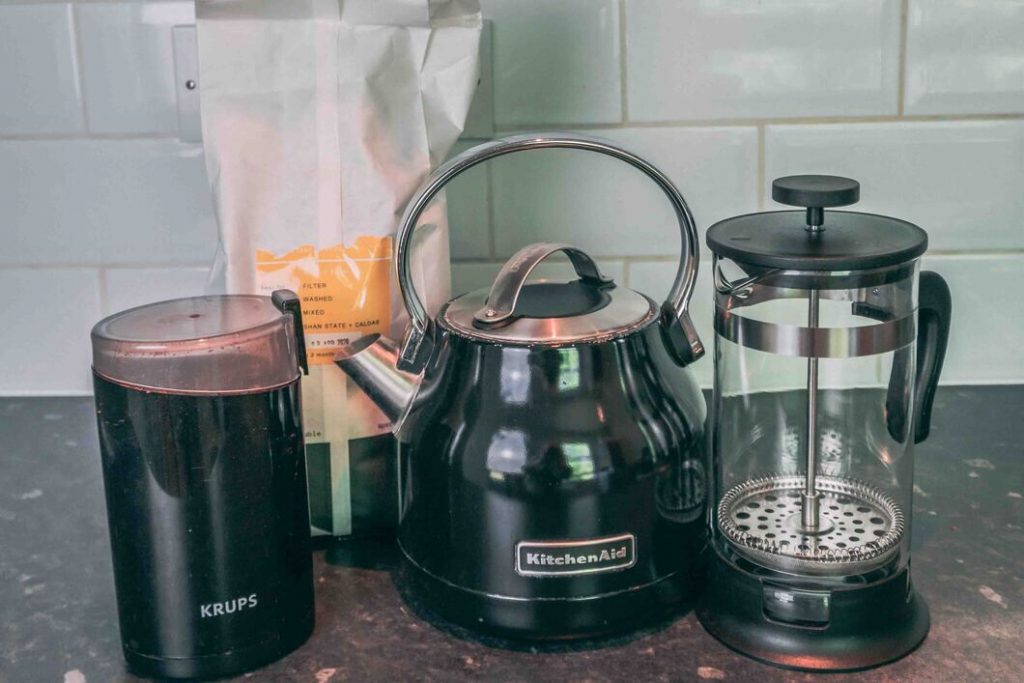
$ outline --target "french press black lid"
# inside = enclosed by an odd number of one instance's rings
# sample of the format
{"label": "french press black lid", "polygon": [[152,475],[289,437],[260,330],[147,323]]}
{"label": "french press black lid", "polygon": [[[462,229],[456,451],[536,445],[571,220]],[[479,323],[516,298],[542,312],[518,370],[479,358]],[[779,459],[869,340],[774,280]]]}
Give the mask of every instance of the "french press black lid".
{"label": "french press black lid", "polygon": [[856,180],[832,176],[798,175],[775,179],[771,198],[784,205],[807,207],[805,212],[787,211],[754,213],[727,219],[713,225],[707,233],[707,244],[715,254],[755,266],[815,271],[859,270],[885,267],[906,262],[923,254],[927,248],[928,240],[925,231],[910,222],[888,216],[846,211],[824,211],[828,208],[850,205],[859,201],[860,185]]}

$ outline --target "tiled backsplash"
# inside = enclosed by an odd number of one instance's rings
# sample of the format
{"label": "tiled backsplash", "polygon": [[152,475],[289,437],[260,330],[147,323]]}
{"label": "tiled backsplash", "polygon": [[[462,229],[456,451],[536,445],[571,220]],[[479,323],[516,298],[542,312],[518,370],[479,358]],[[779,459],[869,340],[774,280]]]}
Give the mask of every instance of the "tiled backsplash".
{"label": "tiled backsplash", "polygon": [[629,116],[636,121],[745,119],[896,114],[900,63],[900,0],[837,0],[832,2],[789,0],[756,3],[737,0],[709,3],[672,0],[625,1],[626,78]]}
{"label": "tiled backsplash", "polygon": [[[770,179],[799,171],[845,174],[861,180],[863,201],[855,208],[905,217],[930,231],[931,248],[924,265],[946,275],[954,294],[953,332],[944,377],[946,383],[1023,382],[1024,371],[1024,155],[1024,0],[811,0],[684,2],[673,0],[482,0],[485,17],[493,21],[493,70],[475,108],[474,135],[552,128],[587,131],[623,144],[663,168],[686,195],[701,228],[728,215],[770,208]],[[171,26],[193,23],[192,2],[0,2],[0,282],[4,365],[0,393],[87,393],[90,326],[102,315],[145,302],[203,292],[217,237],[200,145],[178,142]],[[457,179],[449,189],[455,292],[488,285],[502,258],[534,239],[570,241],[592,252],[609,275],[653,296],[664,295],[673,276],[678,242],[670,209],[659,192],[628,167],[600,157],[553,151],[507,157]],[[705,260],[691,310],[707,343],[712,342],[710,278]],[[693,367],[703,384],[710,384],[711,360],[707,357]],[[566,272],[556,263],[543,269],[548,275]]]}

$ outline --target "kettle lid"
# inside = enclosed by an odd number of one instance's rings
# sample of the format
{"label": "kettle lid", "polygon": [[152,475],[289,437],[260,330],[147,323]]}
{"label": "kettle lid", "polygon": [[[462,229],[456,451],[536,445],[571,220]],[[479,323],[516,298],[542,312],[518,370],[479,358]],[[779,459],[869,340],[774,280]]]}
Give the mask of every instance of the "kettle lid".
{"label": "kettle lid", "polygon": [[834,176],[800,175],[778,178],[773,182],[772,198],[779,203],[804,207],[806,211],[781,211],[754,213],[726,219],[711,226],[707,233],[707,245],[715,254],[756,266],[794,270],[827,271],[863,270],[898,265],[920,256],[927,249],[927,234],[919,226],[893,217],[848,211],[825,211],[825,208],[849,205],[859,201],[860,185],[856,180]]}
{"label": "kettle lid", "polygon": [[[602,341],[626,335],[656,318],[659,308],[646,296],[616,284],[601,273],[594,261],[583,251],[566,244],[536,243],[519,251],[504,265],[490,290],[481,289],[457,298],[447,305],[441,317],[446,325],[460,335],[480,340],[502,343],[557,346],[563,344]],[[527,283],[528,276],[542,260],[559,251],[568,256],[580,279],[568,282],[539,281]]]}

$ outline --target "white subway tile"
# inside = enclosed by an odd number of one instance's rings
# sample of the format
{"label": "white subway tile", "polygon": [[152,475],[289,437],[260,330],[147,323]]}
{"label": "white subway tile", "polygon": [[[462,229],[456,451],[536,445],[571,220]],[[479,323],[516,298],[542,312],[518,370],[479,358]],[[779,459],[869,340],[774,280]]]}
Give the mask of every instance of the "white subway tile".
{"label": "white subway tile", "polygon": [[923,269],[936,271],[946,279],[952,293],[952,311],[949,344],[941,377],[942,384],[1024,383],[1024,356],[1021,352],[1021,342],[1024,338],[1024,298],[1020,295],[1024,287],[1024,255],[1002,256],[941,256],[924,258]]}
{"label": "white subway tile", "polygon": [[92,326],[101,318],[98,274],[94,268],[58,269],[0,268],[0,290],[5,293],[0,299],[0,317],[9,322],[0,327],[0,348],[4,349],[4,370],[0,374],[0,394],[51,393],[78,393],[91,391],[90,367],[91,357],[89,334]]}
{"label": "white subway tile", "polygon": [[765,164],[766,196],[770,198],[770,184],[773,178],[792,174],[821,173],[848,176],[861,182],[861,201],[851,209],[895,216],[918,224],[929,233],[931,251],[1022,249],[1024,240],[1024,121],[990,121],[986,122],[941,122],[810,125],[768,127],[766,131]]}
{"label": "white subway tile", "polygon": [[137,133],[172,132],[177,130],[177,109],[174,76],[174,59],[171,30],[174,25],[194,24],[194,3],[178,2],[112,3],[86,3],[77,6],[83,82],[89,131],[104,133]]}
{"label": "white subway tile", "polygon": [[676,0],[647,0],[626,2],[626,56],[629,118],[635,121],[692,119],[896,114],[899,64],[900,0],[874,0],[755,2],[732,0],[717,2],[680,2]]}
{"label": "white subway tile", "polygon": [[[452,263],[452,295],[456,296],[479,289],[489,289],[504,262],[475,262],[471,263],[457,262]],[[539,264],[532,274],[532,278],[558,281],[568,281],[576,279],[573,269],[566,259],[554,257]],[[623,283],[625,266],[623,261],[598,259],[597,264],[602,273],[619,283]]]}
{"label": "white subway tile", "polygon": [[[713,323],[713,313],[714,309],[710,255],[700,265],[695,289],[689,305],[689,311],[705,350],[705,355],[689,367],[699,385],[703,388],[712,388],[714,378],[713,367],[714,334]],[[640,292],[659,302],[663,301],[669,293],[679,264],[674,261],[634,261],[629,264],[629,282],[630,288]]]}
{"label": "white subway tile", "polygon": [[39,5],[0,5],[0,134],[37,134],[76,133],[84,129],[71,23],[71,8],[68,3]]}
{"label": "white subway tile", "polygon": [[105,308],[104,315],[108,315],[138,306],[164,300],[222,292],[207,289],[209,267],[172,267],[170,268],[110,268],[105,270],[104,277],[105,282],[104,295]]}
{"label": "white subway tile", "polygon": [[479,74],[477,84],[461,137],[472,139],[489,138],[493,136],[494,130],[494,112],[493,51],[493,22],[485,21],[481,32],[479,52]]}
{"label": "white subway tile", "polygon": [[[491,252],[490,237],[489,204],[487,186],[487,169],[481,165],[464,172],[445,186],[451,247],[450,252],[453,259],[481,259],[489,257]],[[449,156],[454,156],[480,143],[482,141],[460,141],[455,144]]]}
{"label": "white subway tile", "polygon": [[212,258],[217,241],[215,223],[200,145],[183,145],[171,140],[9,140],[0,142],[0,206],[4,207],[4,244],[0,252],[0,264],[165,262],[184,261],[198,262]]}
{"label": "white subway tile", "polygon": [[910,114],[952,114],[1024,112],[1024,3],[1019,0],[909,0],[906,56],[905,111]]}
{"label": "white subway tile", "polygon": [[[572,150],[540,150],[503,157],[491,162],[495,238],[499,255],[509,255],[527,243],[544,240],[570,242],[597,256],[655,256],[677,253],[680,244],[675,216],[666,198],[653,182],[624,163],[598,154]],[[753,127],[724,127],[716,128],[655,128],[604,130],[595,134],[647,159],[667,174],[686,198],[701,231],[718,219],[756,209],[757,133]]]}
{"label": "white subway tile", "polygon": [[493,20],[495,120],[497,125],[512,126],[539,123],[604,123],[621,121],[621,104],[618,0],[482,0],[484,18]]}

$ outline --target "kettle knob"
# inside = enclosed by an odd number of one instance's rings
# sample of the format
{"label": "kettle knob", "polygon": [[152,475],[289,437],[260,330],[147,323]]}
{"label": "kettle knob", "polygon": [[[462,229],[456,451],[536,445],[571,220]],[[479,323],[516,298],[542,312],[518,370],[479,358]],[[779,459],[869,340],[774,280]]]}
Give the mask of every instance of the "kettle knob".
{"label": "kettle knob", "polygon": [[791,206],[807,207],[807,223],[809,231],[819,231],[824,223],[824,208],[850,205],[859,201],[860,185],[856,180],[839,176],[819,175],[795,175],[774,179],[772,186],[772,197],[774,201]]}

